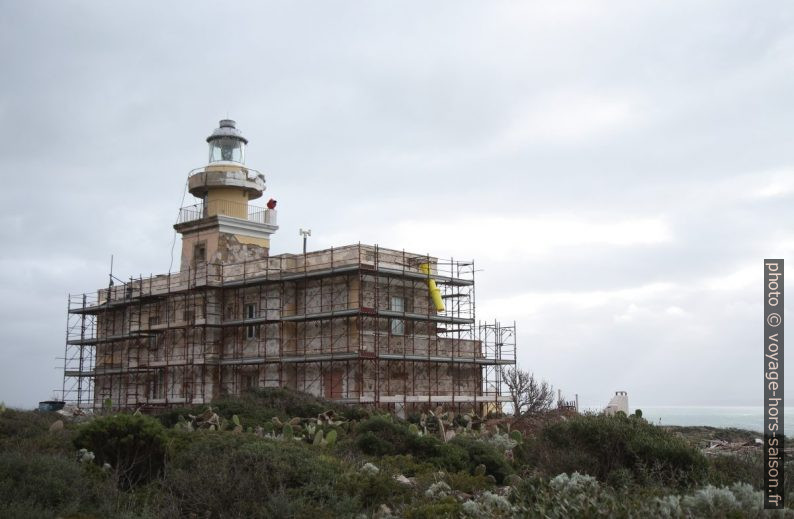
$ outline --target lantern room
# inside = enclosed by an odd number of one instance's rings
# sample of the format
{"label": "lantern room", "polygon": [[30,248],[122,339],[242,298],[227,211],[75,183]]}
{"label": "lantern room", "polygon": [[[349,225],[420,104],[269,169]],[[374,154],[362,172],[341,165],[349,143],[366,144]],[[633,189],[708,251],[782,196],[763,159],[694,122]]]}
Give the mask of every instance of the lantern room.
{"label": "lantern room", "polygon": [[233,120],[225,119],[220,121],[219,127],[214,130],[210,136],[206,139],[209,145],[209,163],[226,162],[232,162],[240,164],[245,164],[245,148],[248,141],[236,127],[236,122]]}

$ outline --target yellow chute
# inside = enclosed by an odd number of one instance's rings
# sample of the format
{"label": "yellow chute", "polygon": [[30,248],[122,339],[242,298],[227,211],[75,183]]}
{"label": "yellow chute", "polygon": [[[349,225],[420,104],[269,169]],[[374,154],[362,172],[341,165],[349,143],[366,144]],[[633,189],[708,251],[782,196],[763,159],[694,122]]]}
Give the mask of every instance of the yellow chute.
{"label": "yellow chute", "polygon": [[[428,278],[427,281],[429,292],[431,298],[437,311],[442,313],[445,309],[445,307],[441,295],[440,291],[437,286],[435,280],[431,278]],[[430,267],[429,263],[423,263],[419,265],[419,269],[425,274],[430,275]]]}

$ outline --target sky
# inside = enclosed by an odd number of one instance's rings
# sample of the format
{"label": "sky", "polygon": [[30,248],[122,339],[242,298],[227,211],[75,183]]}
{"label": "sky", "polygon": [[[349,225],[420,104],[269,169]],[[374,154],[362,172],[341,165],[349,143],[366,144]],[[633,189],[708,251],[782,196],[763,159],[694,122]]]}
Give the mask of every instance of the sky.
{"label": "sky", "polygon": [[280,230],[273,237],[271,254],[301,251],[299,228],[311,228],[310,250],[361,242],[442,257],[474,260],[477,267],[477,319],[517,322],[518,364],[588,406],[604,406],[617,389],[628,391],[630,405],[762,405],[763,258],[791,258],[794,247],[794,5],[788,2],[686,1],[484,1],[98,2],[0,1],[0,401],[15,407],[32,407],[61,387],[67,296],[106,286],[111,254],[118,278],[168,272],[176,222],[188,172],[207,163],[206,139],[221,118],[233,118],[249,141],[247,164],[267,174],[268,196],[278,200]]}

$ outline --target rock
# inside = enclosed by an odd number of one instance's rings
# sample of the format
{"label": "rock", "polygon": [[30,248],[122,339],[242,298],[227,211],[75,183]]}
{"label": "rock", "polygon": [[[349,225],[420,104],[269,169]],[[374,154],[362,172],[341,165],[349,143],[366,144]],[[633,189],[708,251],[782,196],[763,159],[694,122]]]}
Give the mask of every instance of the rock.
{"label": "rock", "polygon": [[405,476],[401,474],[394,477],[395,481],[402,484],[410,486],[414,485],[412,484],[414,483]]}
{"label": "rock", "polygon": [[51,432],[55,432],[60,431],[64,429],[64,424],[63,420],[58,420],[54,422],[53,422],[49,428],[50,433]]}
{"label": "rock", "polygon": [[393,517],[391,509],[385,504],[381,504],[380,506],[373,516],[376,519],[387,519]]}

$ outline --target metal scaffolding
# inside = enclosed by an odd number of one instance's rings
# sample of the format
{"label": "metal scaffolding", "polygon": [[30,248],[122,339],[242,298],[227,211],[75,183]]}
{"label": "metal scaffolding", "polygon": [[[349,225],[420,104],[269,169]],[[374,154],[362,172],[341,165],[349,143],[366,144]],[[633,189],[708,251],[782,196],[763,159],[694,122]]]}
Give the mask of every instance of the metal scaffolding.
{"label": "metal scaffolding", "polygon": [[[358,244],[295,255],[285,254],[233,264],[206,264],[178,273],[135,279],[91,293],[69,297],[62,399],[79,407],[150,408],[209,403],[212,399],[259,387],[287,387],[346,403],[358,403],[401,410],[441,405],[483,411],[497,408],[508,398],[501,380],[501,367],[515,364],[515,326],[475,322],[474,264]],[[445,310],[438,311],[427,290],[431,279],[438,287]]]}

